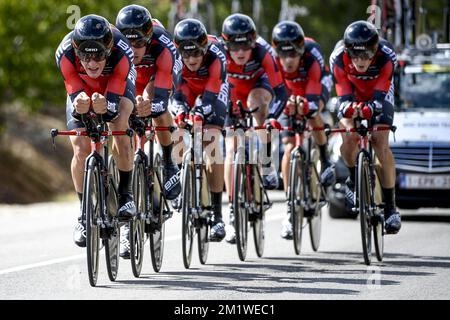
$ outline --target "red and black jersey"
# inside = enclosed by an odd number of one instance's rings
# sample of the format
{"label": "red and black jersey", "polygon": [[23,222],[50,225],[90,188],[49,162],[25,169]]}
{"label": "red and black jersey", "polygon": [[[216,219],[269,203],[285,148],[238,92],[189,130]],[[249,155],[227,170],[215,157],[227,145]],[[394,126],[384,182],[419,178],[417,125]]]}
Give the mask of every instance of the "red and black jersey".
{"label": "red and black jersey", "polygon": [[175,102],[178,106],[185,105],[191,108],[195,105],[195,101],[199,95],[202,97],[202,104],[205,111],[211,108],[226,108],[228,104],[229,96],[226,68],[226,58],[224,49],[215,36],[208,36],[210,43],[207,51],[203,59],[203,63],[199,70],[195,72],[190,71],[186,66],[183,66],[182,71],[178,77],[176,84],[176,91],[174,95]]}
{"label": "red and black jersey", "polygon": [[154,21],[153,33],[152,38],[140,63],[135,65],[137,74],[136,85],[136,95],[142,95],[147,85],[150,81],[154,81],[154,102],[159,104],[162,100],[166,106],[170,95],[173,88],[174,80],[176,76],[182,68],[182,64],[175,46],[172,40],[172,36],[158,23]]}
{"label": "red and black jersey", "polygon": [[79,93],[84,91],[89,96],[96,92],[105,96],[108,102],[108,111],[117,112],[120,99],[124,94],[126,88],[127,80],[131,80],[134,85],[136,78],[136,72],[132,63],[133,57],[133,52],[126,39],[115,26],[111,26],[113,32],[114,44],[111,53],[108,57],[104,68],[101,75],[95,79],[89,77],[81,64],[79,59],[76,55],[71,42],[72,32],[66,35],[57,50],[55,55],[57,65],[60,70],[64,80],[66,90],[72,101],[72,102]]}
{"label": "red and black jersey", "polygon": [[329,70],[326,64],[321,50],[319,44],[312,39],[305,37],[305,51],[300,59],[299,68],[294,72],[290,73],[284,72],[278,57],[277,62],[282,73],[289,95],[299,95],[304,97],[311,103],[318,103],[323,94],[323,90],[327,90],[323,87],[322,81],[323,77],[329,75]]}
{"label": "red and black jersey", "polygon": [[277,118],[281,113],[284,108],[288,97],[282,75],[278,66],[275,60],[274,53],[271,49],[270,45],[262,38],[258,37],[255,47],[252,50],[251,56],[248,62],[244,65],[240,66],[235,63],[227,51],[227,59],[228,65],[227,70],[229,83],[235,88],[246,88],[253,89],[259,78],[266,74],[268,77],[269,82],[274,91],[275,95],[270,107],[269,118]]}
{"label": "red and black jersey", "polygon": [[356,101],[360,102],[375,101],[381,102],[387,99],[393,99],[393,87],[392,82],[394,70],[397,64],[397,58],[394,50],[390,43],[383,39],[381,39],[376,53],[369,68],[366,72],[362,73],[357,72],[352,63],[350,57],[346,54],[343,42],[339,42],[336,46],[330,58],[330,65],[335,84],[336,94],[340,97],[341,103],[347,101]]}

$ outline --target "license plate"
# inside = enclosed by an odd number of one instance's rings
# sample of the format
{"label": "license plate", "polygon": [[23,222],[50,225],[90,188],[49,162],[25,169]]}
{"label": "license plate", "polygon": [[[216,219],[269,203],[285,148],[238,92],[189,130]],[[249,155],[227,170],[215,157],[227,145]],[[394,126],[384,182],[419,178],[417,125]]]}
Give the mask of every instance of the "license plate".
{"label": "license plate", "polygon": [[399,178],[400,178],[399,184],[401,188],[408,189],[450,189],[450,175],[443,175],[445,174],[437,175],[415,174],[400,174]]}

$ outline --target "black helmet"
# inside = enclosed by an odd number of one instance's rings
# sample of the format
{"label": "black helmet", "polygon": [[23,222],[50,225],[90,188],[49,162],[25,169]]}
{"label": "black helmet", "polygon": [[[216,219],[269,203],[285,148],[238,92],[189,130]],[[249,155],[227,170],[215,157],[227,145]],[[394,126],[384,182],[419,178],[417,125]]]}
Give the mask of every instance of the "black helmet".
{"label": "black helmet", "polygon": [[232,50],[234,46],[235,47],[242,47],[246,49],[254,47],[257,38],[256,29],[255,25],[253,21],[249,16],[242,14],[237,13],[229,16],[224,20],[222,28],[222,36],[228,48]]}
{"label": "black helmet", "polygon": [[83,60],[87,57],[93,57],[93,59],[98,61],[103,60],[109,55],[113,46],[113,36],[110,23],[104,18],[100,16],[91,14],[80,18],[76,24],[72,34],[72,44],[75,50],[77,56]]}
{"label": "black helmet", "polygon": [[206,53],[209,44],[207,32],[205,27],[199,20],[195,19],[186,19],[181,21],[175,26],[174,33],[174,42],[176,46],[180,52],[182,56],[186,57],[191,55],[194,56],[199,56]]}
{"label": "black helmet", "polygon": [[120,10],[117,16],[116,21],[116,26],[127,39],[136,47],[142,47],[146,45],[152,37],[153,31],[153,27],[152,18],[150,13],[145,7],[137,5],[128,5]]}
{"label": "black helmet", "polygon": [[351,57],[360,57],[366,59],[371,59],[375,54],[378,48],[379,36],[377,30],[374,25],[364,20],[354,22],[349,25],[345,31],[344,36],[344,42],[347,54]]}
{"label": "black helmet", "polygon": [[290,21],[284,21],[277,24],[274,28],[272,34],[272,45],[280,55],[281,54],[289,52],[294,52],[300,55],[303,55],[305,49],[304,40],[305,36],[303,31],[301,27],[298,23]]}

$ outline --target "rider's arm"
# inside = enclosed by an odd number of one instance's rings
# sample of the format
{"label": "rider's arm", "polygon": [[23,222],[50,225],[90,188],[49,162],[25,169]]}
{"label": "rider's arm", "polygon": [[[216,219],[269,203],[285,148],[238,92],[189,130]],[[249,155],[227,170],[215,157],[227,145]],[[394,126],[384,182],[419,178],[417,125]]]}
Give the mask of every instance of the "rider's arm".
{"label": "rider's arm", "polygon": [[222,63],[220,59],[216,59],[209,67],[209,78],[206,84],[202,99],[203,109],[204,114],[208,116],[216,110],[218,109],[222,109],[226,110],[229,101],[228,92],[229,92],[226,72],[224,63]]}
{"label": "rider's arm", "polygon": [[391,87],[394,70],[394,64],[392,60],[388,60],[385,65],[381,68],[379,77],[374,87],[373,101],[369,101],[368,105],[371,109],[371,113],[381,113],[383,109],[383,103],[386,99],[386,95],[387,95]]}
{"label": "rider's arm", "polygon": [[350,117],[351,109],[351,104],[354,98],[353,93],[353,86],[349,80],[346,72],[336,63],[332,63],[332,71],[335,85],[336,93],[338,97],[338,112],[337,117],[340,119],[347,117]]}
{"label": "rider's arm", "polygon": [[[127,78],[135,83],[136,76],[136,72],[129,57],[127,55],[123,55],[120,59],[108,81],[106,92],[105,96],[107,101],[107,112],[108,122],[118,116],[118,112],[120,99],[125,93],[127,82]],[[134,101],[131,102],[134,104]]]}
{"label": "rider's arm", "polygon": [[175,61],[174,55],[170,52],[168,48],[164,48],[160,55],[158,57],[156,61],[156,71],[154,83],[154,90],[151,114],[156,117],[163,113],[167,110],[168,102],[173,86],[173,69]]}
{"label": "rider's arm", "polygon": [[308,102],[308,109],[307,116],[312,117],[316,116],[319,109],[319,105],[321,97],[322,89],[321,77],[322,73],[320,66],[317,60],[314,60],[308,71],[308,80],[305,92],[305,97]]}
{"label": "rider's arm", "polygon": [[285,106],[288,99],[288,95],[283,79],[281,72],[272,56],[269,52],[266,52],[262,62],[262,66],[266,73],[269,79],[270,84],[274,90],[275,96],[273,100],[270,107],[268,119],[272,118],[277,119],[282,112]]}
{"label": "rider's arm", "polygon": [[62,75],[64,79],[64,82],[67,93],[73,102],[76,97],[81,92],[85,91],[85,85],[72,62],[71,62],[64,54],[59,62],[59,67]]}

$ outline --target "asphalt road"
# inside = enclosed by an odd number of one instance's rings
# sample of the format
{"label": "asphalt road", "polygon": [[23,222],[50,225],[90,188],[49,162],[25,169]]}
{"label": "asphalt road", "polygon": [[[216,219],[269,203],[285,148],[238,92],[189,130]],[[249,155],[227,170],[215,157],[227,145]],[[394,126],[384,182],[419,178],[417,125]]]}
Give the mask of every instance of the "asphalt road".
{"label": "asphalt road", "polygon": [[[72,241],[72,232],[76,219],[78,206],[77,202],[47,203],[24,206],[0,206],[0,299],[171,299],[175,300],[228,299],[260,300],[267,299],[283,300],[298,299],[449,299],[450,257],[450,210],[436,209],[424,209],[417,211],[403,211],[403,227],[398,235],[385,237],[385,257],[382,263],[375,262],[368,268],[363,262],[358,220],[334,220],[324,211],[322,238],[319,252],[312,252],[308,231],[304,232],[303,249],[300,256],[295,255],[291,241],[284,240],[279,236],[280,226],[286,209],[284,201],[277,201],[266,215],[266,244],[263,258],[257,258],[251,236],[246,262],[241,262],[238,257],[236,247],[227,243],[211,243],[207,265],[200,265],[196,246],[190,270],[185,270],[182,261],[180,216],[176,214],[166,225],[166,239],[163,265],[160,274],[153,271],[147,242],[142,275],[139,279],[133,277],[129,260],[121,260],[117,282],[109,282],[103,255],[100,265],[100,275],[96,289],[89,286],[84,249],[76,247]],[[273,192],[271,199],[282,200],[282,192]]]}

